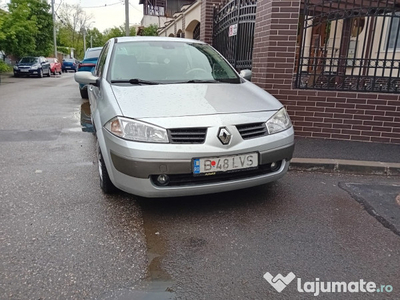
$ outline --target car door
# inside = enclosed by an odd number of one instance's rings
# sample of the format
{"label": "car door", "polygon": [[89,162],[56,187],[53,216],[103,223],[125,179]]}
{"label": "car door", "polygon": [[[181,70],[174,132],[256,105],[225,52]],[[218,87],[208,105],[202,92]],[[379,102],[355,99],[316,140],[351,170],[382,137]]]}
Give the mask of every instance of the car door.
{"label": "car door", "polygon": [[43,74],[49,74],[50,70],[50,64],[44,57],[40,57],[39,59],[42,66]]}

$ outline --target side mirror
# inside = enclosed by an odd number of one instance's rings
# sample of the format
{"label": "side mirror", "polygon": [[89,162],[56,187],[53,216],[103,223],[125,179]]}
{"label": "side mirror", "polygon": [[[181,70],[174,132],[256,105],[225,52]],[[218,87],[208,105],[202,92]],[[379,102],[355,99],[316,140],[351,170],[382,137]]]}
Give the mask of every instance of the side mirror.
{"label": "side mirror", "polygon": [[241,70],[240,72],[240,76],[249,81],[251,81],[252,73],[252,71],[248,69],[244,69],[246,70]]}
{"label": "side mirror", "polygon": [[91,72],[87,71],[83,71],[79,72],[76,72],[74,76],[75,81],[81,84],[87,84],[91,85],[98,86],[100,85],[100,81],[99,77],[93,75]]}

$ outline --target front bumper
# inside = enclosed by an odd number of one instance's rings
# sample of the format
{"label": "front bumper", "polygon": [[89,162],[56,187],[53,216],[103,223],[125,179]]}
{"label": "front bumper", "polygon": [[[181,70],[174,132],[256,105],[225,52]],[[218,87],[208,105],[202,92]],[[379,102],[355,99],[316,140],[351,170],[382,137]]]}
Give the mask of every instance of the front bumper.
{"label": "front bumper", "polygon": [[[123,140],[114,136],[103,128],[99,141],[110,178],[116,187],[126,192],[145,197],[164,197],[185,196],[214,193],[246,188],[263,184],[277,180],[287,172],[294,148],[293,127],[283,132],[249,141],[245,141],[238,146],[223,150],[207,144],[193,145],[150,144],[131,142]],[[217,174],[213,176],[193,176],[192,158],[209,157],[240,154],[254,152],[259,153],[259,167],[255,170],[246,170],[237,172]],[[167,185],[160,185],[157,181],[157,177],[162,174],[167,174],[171,179]],[[272,168],[271,165],[274,161],[278,167]]]}
{"label": "front bumper", "polygon": [[39,75],[39,73],[40,69],[36,69],[34,70],[30,69],[26,71],[16,70],[14,68],[13,72],[14,70],[14,75],[25,76],[29,76],[33,75],[35,76]]}

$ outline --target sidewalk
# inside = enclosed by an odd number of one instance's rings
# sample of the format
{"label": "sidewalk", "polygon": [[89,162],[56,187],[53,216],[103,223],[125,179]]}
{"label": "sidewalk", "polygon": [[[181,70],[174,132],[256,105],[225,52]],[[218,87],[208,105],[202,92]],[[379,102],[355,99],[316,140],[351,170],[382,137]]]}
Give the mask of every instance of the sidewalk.
{"label": "sidewalk", "polygon": [[0,73],[0,84],[4,84],[13,82],[13,74],[12,72],[8,72],[6,73]]}
{"label": "sidewalk", "polygon": [[349,141],[329,140],[295,137],[295,151],[291,162],[290,169],[295,170],[333,172],[340,172],[383,175],[393,175],[400,176],[400,145],[392,144],[372,143]]}

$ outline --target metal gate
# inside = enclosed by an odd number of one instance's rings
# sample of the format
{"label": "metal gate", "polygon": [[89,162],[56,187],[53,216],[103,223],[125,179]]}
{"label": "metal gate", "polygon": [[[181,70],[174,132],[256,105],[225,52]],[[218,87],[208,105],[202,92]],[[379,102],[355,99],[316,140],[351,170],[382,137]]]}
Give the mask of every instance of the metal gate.
{"label": "metal gate", "polygon": [[397,0],[304,0],[302,4],[302,16],[300,20],[300,27],[298,41],[298,49],[295,86],[299,88],[310,89],[400,93],[400,7]]}
{"label": "metal gate", "polygon": [[254,38],[254,32],[256,13],[257,0],[232,0],[226,4],[215,7],[214,12],[213,41],[213,46],[238,70],[247,69],[251,69],[252,65],[252,58]]}

